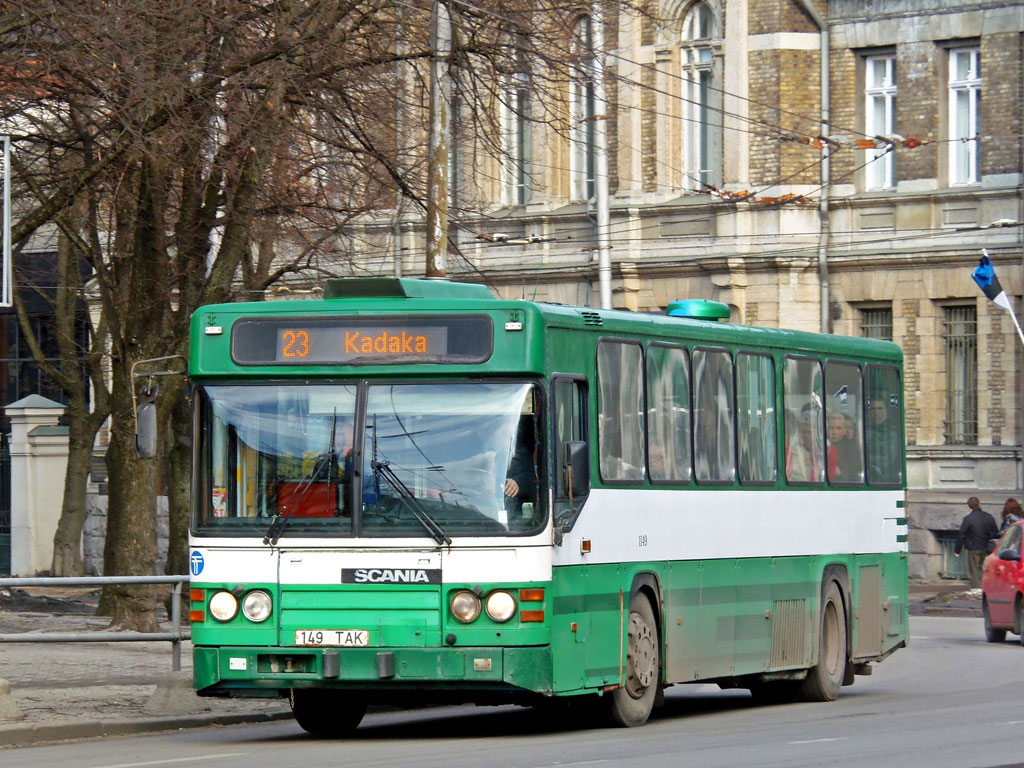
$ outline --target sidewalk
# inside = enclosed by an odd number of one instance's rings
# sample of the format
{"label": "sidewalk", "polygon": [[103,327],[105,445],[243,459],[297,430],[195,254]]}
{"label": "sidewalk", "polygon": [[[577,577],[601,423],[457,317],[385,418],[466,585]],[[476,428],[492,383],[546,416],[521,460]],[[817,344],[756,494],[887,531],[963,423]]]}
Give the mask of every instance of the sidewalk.
{"label": "sidewalk", "polygon": [[[172,676],[172,644],[165,642],[0,643],[0,679],[10,683],[7,696],[0,681],[0,747],[58,740],[136,733],[292,717],[284,699],[205,699],[190,693],[192,647],[187,641],[182,644],[180,675]],[[0,588],[0,634],[26,632],[107,632],[108,619],[94,617],[98,591],[81,588]],[[9,720],[11,708],[24,714],[23,719]],[[163,695],[153,699],[159,682]],[[174,689],[169,707],[166,690]],[[170,631],[170,622],[162,624],[161,631]]]}

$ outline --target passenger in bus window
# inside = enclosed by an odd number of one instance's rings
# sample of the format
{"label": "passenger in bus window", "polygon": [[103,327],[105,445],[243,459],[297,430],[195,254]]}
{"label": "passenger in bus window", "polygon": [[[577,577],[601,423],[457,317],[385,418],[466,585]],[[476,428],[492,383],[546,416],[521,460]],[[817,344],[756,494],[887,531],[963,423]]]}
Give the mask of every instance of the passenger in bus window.
{"label": "passenger in bus window", "polygon": [[898,424],[890,424],[889,410],[882,395],[873,398],[868,404],[867,413],[867,442],[869,469],[868,478],[869,482],[897,482],[900,478],[900,467],[895,464],[899,459],[896,441]]}
{"label": "passenger in bus window", "polygon": [[786,446],[786,472],[787,480],[795,482],[820,482],[822,478],[821,455],[821,443],[816,431],[820,428],[818,419],[812,406],[806,405],[801,411],[798,419],[797,428]]}
{"label": "passenger in bus window", "polygon": [[852,418],[837,411],[829,414],[827,429],[828,444],[827,459],[828,475],[830,482],[860,482],[863,478],[863,472],[859,446]]}

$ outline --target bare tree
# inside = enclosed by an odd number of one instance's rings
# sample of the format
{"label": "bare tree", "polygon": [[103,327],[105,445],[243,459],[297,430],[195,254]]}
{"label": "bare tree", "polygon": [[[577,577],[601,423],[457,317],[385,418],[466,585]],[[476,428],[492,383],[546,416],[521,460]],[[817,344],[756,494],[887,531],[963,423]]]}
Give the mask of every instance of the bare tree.
{"label": "bare tree", "polygon": [[[152,574],[157,558],[155,511],[159,464],[134,456],[132,365],[146,359],[187,353],[189,316],[204,303],[257,298],[276,281],[294,272],[320,277],[354,272],[350,223],[379,216],[394,204],[396,190],[421,205],[425,183],[423,79],[429,57],[429,2],[392,3],[387,0],[166,2],[156,4],[139,0],[21,0],[17,11],[0,15],[0,64],[7,83],[1,114],[16,139],[21,196],[13,237],[22,242],[58,219],[68,245],[88,254],[110,354],[109,379],[95,391],[109,392],[110,442],[107,454],[110,493],[104,567],[107,574]],[[495,112],[511,75],[521,82],[528,61],[530,87],[541,96],[530,118],[565,129],[565,83],[572,66],[570,38],[576,6],[526,0],[469,2],[452,0],[456,37],[455,61],[461,98],[460,129],[490,155],[503,151]],[[183,569],[189,449],[184,379],[164,379],[157,402],[160,423],[171,424],[169,440],[172,544],[168,569]],[[152,591],[125,587],[104,594],[114,623],[143,630],[155,626]],[[405,136],[396,136],[395,117],[400,107],[409,117]],[[410,75],[405,88],[397,88],[397,65],[404,62]],[[88,215],[70,217],[65,214],[83,199]],[[71,422],[88,416],[73,409]]]}

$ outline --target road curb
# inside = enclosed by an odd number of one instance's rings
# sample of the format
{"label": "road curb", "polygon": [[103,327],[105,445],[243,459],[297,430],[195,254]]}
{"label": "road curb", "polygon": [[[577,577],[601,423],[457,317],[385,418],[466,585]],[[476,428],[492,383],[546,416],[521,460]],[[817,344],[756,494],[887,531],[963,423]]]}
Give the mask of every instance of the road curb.
{"label": "road curb", "polygon": [[268,722],[292,718],[291,712],[238,714],[205,714],[137,720],[110,721],[90,720],[55,725],[40,723],[28,725],[22,724],[0,725],[0,748],[48,742],[115,736],[132,735],[141,733],[198,728],[219,725],[231,725]]}

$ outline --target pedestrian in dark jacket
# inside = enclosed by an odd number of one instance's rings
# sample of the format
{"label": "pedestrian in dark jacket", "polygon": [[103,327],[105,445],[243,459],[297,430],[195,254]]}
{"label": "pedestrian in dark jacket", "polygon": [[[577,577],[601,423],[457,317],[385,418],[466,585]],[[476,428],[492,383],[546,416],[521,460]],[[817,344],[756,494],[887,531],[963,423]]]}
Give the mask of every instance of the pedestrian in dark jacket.
{"label": "pedestrian in dark jacket", "polygon": [[981,586],[983,562],[988,552],[987,543],[998,536],[999,530],[993,516],[981,509],[978,497],[971,497],[966,501],[971,511],[963,518],[958,535],[954,554],[959,557],[962,549],[966,549],[970,587],[975,588]]}

